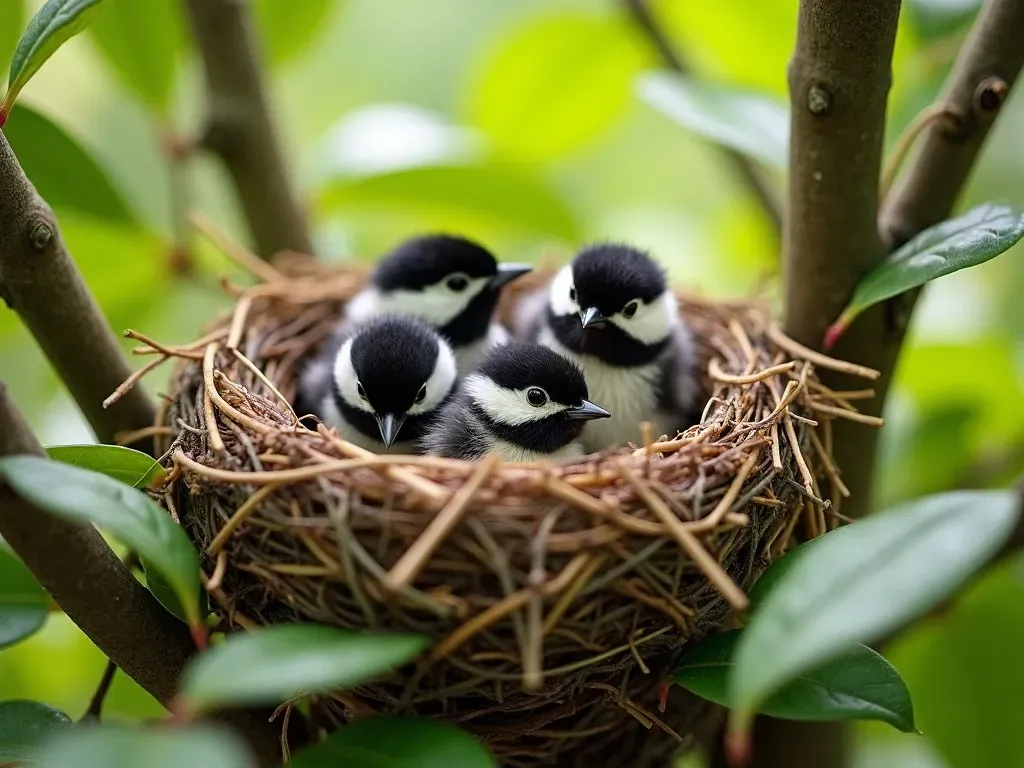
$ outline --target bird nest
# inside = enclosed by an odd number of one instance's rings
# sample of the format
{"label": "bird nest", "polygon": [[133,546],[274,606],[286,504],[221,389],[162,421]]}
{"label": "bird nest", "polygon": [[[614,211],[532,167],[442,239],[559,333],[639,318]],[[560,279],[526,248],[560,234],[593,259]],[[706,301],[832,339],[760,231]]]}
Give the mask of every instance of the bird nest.
{"label": "bird nest", "polygon": [[[250,288],[231,287],[238,304],[197,342],[171,348],[129,331],[157,361],[180,358],[156,433],[170,473],[163,501],[199,548],[211,606],[231,628],[309,620],[357,630],[415,632],[429,637],[432,645],[419,661],[386,680],[313,700],[310,713],[327,729],[379,712],[415,713],[456,723],[486,742],[504,765],[642,765],[641,755],[667,754],[698,727],[688,712],[655,713],[666,689],[660,686],[685,643],[721,625],[746,603],[745,591],[759,572],[795,542],[837,526],[839,501],[847,492],[831,456],[831,421],[838,417],[870,422],[850,401],[870,392],[834,392],[818,382],[816,366],[872,378],[873,371],[815,354],[781,334],[759,303],[709,301],[684,294],[680,305],[697,343],[707,402],[699,421],[678,435],[650,435],[638,424],[635,444],[559,464],[523,464],[370,454],[326,429],[301,426],[291,405],[303,360],[325,339],[351,296],[364,284],[365,272],[290,255],[271,264],[249,263],[262,282]],[[504,298],[506,304],[546,275],[540,270]]]}

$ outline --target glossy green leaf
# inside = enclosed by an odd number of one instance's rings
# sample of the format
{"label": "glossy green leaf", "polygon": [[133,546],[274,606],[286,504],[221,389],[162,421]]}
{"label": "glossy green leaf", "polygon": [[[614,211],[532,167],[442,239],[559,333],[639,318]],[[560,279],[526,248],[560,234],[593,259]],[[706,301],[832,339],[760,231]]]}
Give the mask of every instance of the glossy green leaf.
{"label": "glossy green leaf", "polygon": [[44,704],[32,701],[0,701],[0,765],[31,760],[37,757],[39,752],[47,743],[51,739],[72,726],[72,721],[65,713]]}
{"label": "glossy green leaf", "polygon": [[[909,690],[897,671],[884,657],[866,646],[857,644],[842,652],[822,665],[807,671],[786,683],[759,706],[758,713],[785,719],[816,721],[863,720],[881,720],[904,732],[915,731],[913,709]],[[743,630],[733,630],[707,637],[685,653],[673,675],[674,681],[693,693],[722,706],[728,706],[728,678],[734,668],[734,655]]]}
{"label": "glossy green leaf", "polygon": [[25,0],[8,0],[0,4],[0,73],[5,69],[17,44],[22,29],[23,29],[26,16]]}
{"label": "glossy green leaf", "polygon": [[858,283],[850,302],[840,317],[828,330],[825,340],[826,347],[831,347],[856,317],[868,307],[922,285],[939,277],[985,262],[1006,251],[1024,237],[1024,213],[1010,206],[987,203],[976,207],[961,216],[940,223],[927,229],[895,251]]}
{"label": "glossy green leaf", "polygon": [[[162,576],[159,569],[149,564],[144,558],[139,558],[144,571],[146,580],[146,586],[161,605],[170,613],[183,622],[188,623],[188,617],[179,598],[172,587]],[[200,612],[205,613],[202,609],[204,595],[200,594],[197,598],[200,604]]]}
{"label": "glossy green leaf", "polygon": [[952,593],[995,552],[1009,534],[1019,514],[1017,494],[1007,491],[960,491],[920,499],[830,532],[801,546],[802,552],[789,567],[783,558],[770,568],[786,569],[751,619],[735,654],[736,668],[730,680],[729,701],[738,718],[733,723],[742,729],[749,714],[755,712],[765,700],[796,677],[828,661],[857,642],[869,643],[916,617]]}
{"label": "glossy green leaf", "polygon": [[252,768],[256,763],[241,739],[231,731],[206,725],[199,725],[186,728],[152,728],[144,730],[130,729],[120,726],[98,726],[75,728],[56,739],[38,756],[33,768],[151,768]]}
{"label": "glossy green leaf", "polygon": [[0,127],[4,124],[18,95],[29,80],[63,43],[83,30],[101,7],[104,0],[47,0],[30,21],[18,43],[10,67],[8,91],[0,108]]}
{"label": "glossy green leaf", "polygon": [[135,221],[135,216],[105,170],[80,143],[47,117],[28,106],[21,106],[4,129],[4,133],[26,174],[44,199],[58,211],[69,210],[120,223],[130,224]]}
{"label": "glossy green leaf", "polygon": [[0,459],[0,477],[18,494],[44,510],[64,518],[93,523],[125,544],[159,571],[178,595],[193,628],[202,627],[197,600],[200,586],[197,554],[189,538],[164,510],[143,493],[109,477],[83,469],[31,456],[17,456]]}
{"label": "glossy green leaf", "polygon": [[46,449],[49,459],[100,473],[135,488],[145,488],[165,472],[154,459],[146,454],[126,447],[94,444],[51,446]]}
{"label": "glossy green leaf", "polygon": [[254,0],[253,7],[262,45],[272,64],[283,64],[293,59],[306,50],[326,25],[332,12],[341,4],[340,0],[303,0],[299,3],[292,0]]}
{"label": "glossy green leaf", "polygon": [[705,138],[750,156],[780,170],[785,170],[788,163],[789,120],[787,107],[773,97],[723,86],[699,82],[671,72],[647,72],[637,79],[636,90],[641,99],[676,123]]}
{"label": "glossy green leaf", "polygon": [[182,3],[178,0],[111,0],[109,7],[95,19],[89,31],[99,50],[122,82],[159,114],[167,112],[179,63],[178,55],[183,45]]}
{"label": "glossy green leaf", "polygon": [[621,17],[569,12],[553,15],[542,15],[506,35],[475,68],[476,75],[467,109],[470,123],[484,131],[501,154],[533,161],[553,158],[576,149],[595,139],[623,114],[630,102],[630,80],[644,66],[648,53]]}
{"label": "glossy green leaf", "polygon": [[377,678],[411,660],[426,647],[426,640],[420,636],[397,635],[358,635],[331,627],[311,624],[274,626],[230,636],[225,641],[196,658],[186,671],[180,695],[190,711],[198,711],[220,706],[248,704],[275,704],[294,696],[343,689]]}
{"label": "glossy green leaf", "polygon": [[511,228],[576,241],[580,234],[580,226],[566,202],[536,176],[524,169],[499,166],[434,166],[416,168],[351,179],[339,179],[329,184],[321,197],[321,207],[327,212],[385,211],[389,213],[407,212],[426,217],[459,214]]}
{"label": "glossy green leaf", "polygon": [[349,768],[460,768],[494,768],[498,764],[487,749],[467,733],[451,725],[434,721],[404,717],[374,717],[354,721],[329,736],[326,740],[295,755],[288,768],[330,768],[334,766]]}
{"label": "glossy green leaf", "polygon": [[21,560],[4,544],[0,542],[0,649],[17,643],[38,631],[45,622],[49,612],[49,599],[42,587]]}

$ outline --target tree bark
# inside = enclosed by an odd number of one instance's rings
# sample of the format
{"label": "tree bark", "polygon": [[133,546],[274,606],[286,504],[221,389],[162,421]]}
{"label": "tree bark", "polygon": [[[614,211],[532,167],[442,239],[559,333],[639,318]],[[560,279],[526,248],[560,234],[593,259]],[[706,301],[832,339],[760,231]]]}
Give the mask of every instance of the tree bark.
{"label": "tree bark", "polygon": [[[62,520],[32,506],[0,483],[0,534],[72,621],[116,665],[165,706],[175,695],[184,666],[195,651],[187,626],[168,613],[134,577],[93,527]],[[268,768],[280,765],[280,736],[277,728],[268,722],[268,712],[253,710],[233,710],[216,714],[214,718],[238,730],[248,742],[262,765]],[[0,456],[45,454],[14,404],[5,386],[0,382]]]}
{"label": "tree bark", "polygon": [[[782,213],[777,195],[761,174],[755,162],[743,154],[728,148],[723,148],[722,151],[732,169],[755,198],[771,224],[775,233],[780,233],[782,226]],[[626,7],[637,26],[650,41],[658,52],[665,66],[680,74],[688,74],[689,68],[679,52],[673,45],[649,7],[648,0],[624,0]]]}
{"label": "tree bark", "polygon": [[252,234],[257,252],[266,259],[283,249],[311,253],[312,247],[306,220],[294,191],[289,171],[272,118],[262,62],[248,0],[184,0],[194,36],[204,63],[207,88],[208,122],[202,143],[222,160],[231,178]]}
{"label": "tree bark", "polygon": [[[20,317],[66,386],[100,441],[113,443],[117,434],[152,426],[155,418],[154,406],[142,387],[136,387],[108,409],[104,409],[103,402],[133,371],[115,336],[83,280],[66,248],[53,212],[26,177],[6,138],[0,133],[0,296]],[[136,447],[150,451],[153,444],[144,441]]]}

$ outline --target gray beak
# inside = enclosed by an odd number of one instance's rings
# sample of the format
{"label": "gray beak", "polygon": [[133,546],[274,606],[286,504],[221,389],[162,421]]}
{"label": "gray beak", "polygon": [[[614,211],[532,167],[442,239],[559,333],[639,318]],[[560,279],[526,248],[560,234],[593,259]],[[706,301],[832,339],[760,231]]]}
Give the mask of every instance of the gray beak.
{"label": "gray beak", "polygon": [[580,312],[580,317],[583,329],[593,326],[596,327],[602,327],[607,321],[596,307],[590,307]]}
{"label": "gray beak", "polygon": [[376,416],[382,439],[386,447],[390,449],[397,437],[399,431],[405,420],[405,415],[400,417],[393,414],[387,414],[382,417]]}
{"label": "gray beak", "polygon": [[532,265],[519,263],[500,263],[497,268],[498,270],[497,274],[490,279],[489,284],[492,289],[497,290],[519,277],[532,271],[533,269]]}
{"label": "gray beak", "polygon": [[609,412],[593,403],[587,400],[583,400],[580,405],[570,408],[565,412],[569,419],[584,421],[602,418],[607,418],[611,416]]}

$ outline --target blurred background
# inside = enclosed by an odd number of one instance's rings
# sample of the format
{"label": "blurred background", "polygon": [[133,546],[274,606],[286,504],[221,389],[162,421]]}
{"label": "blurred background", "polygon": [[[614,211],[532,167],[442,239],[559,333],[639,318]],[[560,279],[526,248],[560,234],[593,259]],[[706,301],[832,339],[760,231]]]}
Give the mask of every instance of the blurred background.
{"label": "blurred background", "polygon": [[[651,8],[692,70],[697,114],[682,119],[696,134],[659,110],[637,79],[662,63],[618,0],[253,0],[270,70],[272,97],[281,135],[315,231],[318,252],[327,260],[372,259],[411,233],[440,228],[477,237],[508,260],[564,259],[583,242],[622,239],[653,250],[677,281],[712,295],[776,294],[780,244],[771,224],[710,134],[753,148],[766,181],[784,195],[786,66],[795,38],[797,0],[651,0]],[[222,168],[207,155],[176,162],[166,150],[171,138],[193,136],[203,124],[203,84],[178,0],[116,0],[90,30],[60,50],[28,86],[5,131],[27,173],[55,209],[71,251],[116,331],[132,327],[165,342],[189,341],[226,301],[217,284],[230,265],[187,233],[182,216],[197,206],[240,240],[247,236]],[[916,316],[889,406],[875,500],[879,506],[950,488],[1006,485],[1024,471],[1024,250],[1019,246],[998,260],[933,283]],[[1024,688],[1024,561],[1019,559],[978,580],[947,612],[922,622],[887,653],[911,687],[923,738],[868,725],[858,731],[857,765],[967,768],[1024,766],[1021,692]],[[976,0],[904,0],[895,59],[887,142],[890,146],[914,115],[935,96],[977,8]],[[104,657],[62,616],[29,641],[0,654],[0,699],[32,697],[78,715],[85,707],[103,669]],[[92,441],[90,432],[12,312],[0,312],[0,374],[45,444]],[[992,199],[1024,207],[1024,93],[1019,88],[1001,116],[960,208]],[[105,710],[114,719],[158,717],[160,706],[120,675]],[[0,71],[25,23],[42,0],[0,0]],[[155,392],[166,379],[166,370],[146,380]]]}

